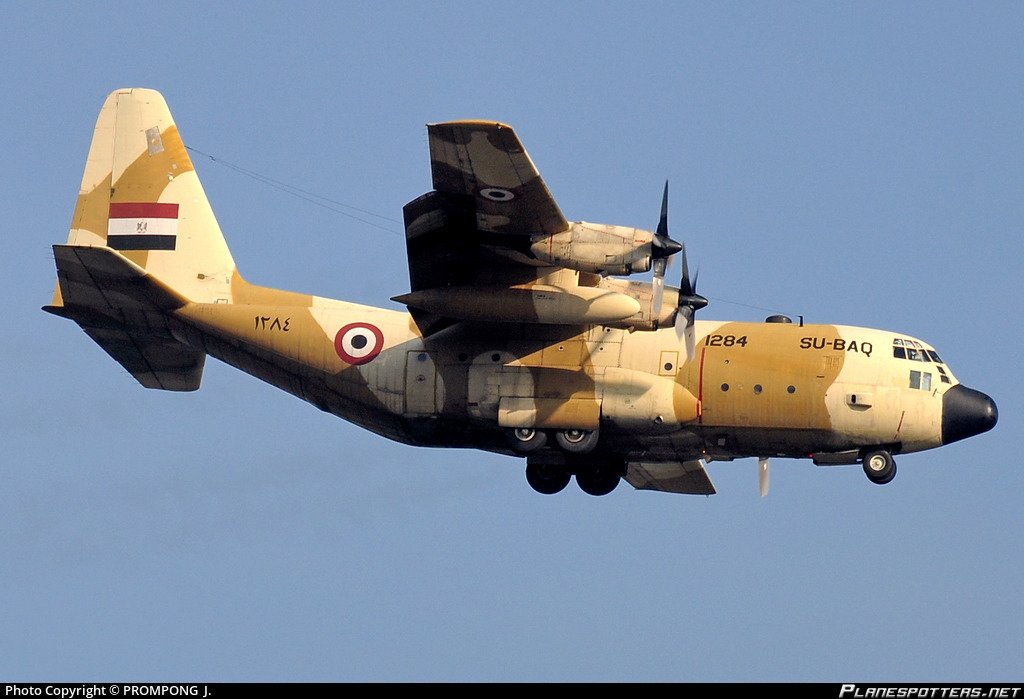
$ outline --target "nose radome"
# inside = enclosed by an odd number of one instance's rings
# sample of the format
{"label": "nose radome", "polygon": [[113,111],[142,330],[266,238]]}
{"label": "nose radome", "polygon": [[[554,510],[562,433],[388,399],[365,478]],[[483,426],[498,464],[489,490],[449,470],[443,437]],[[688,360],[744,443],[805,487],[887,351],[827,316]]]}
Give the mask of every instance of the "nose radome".
{"label": "nose radome", "polygon": [[998,420],[998,410],[992,398],[981,392],[959,384],[949,389],[943,396],[942,421],[942,443],[947,444],[991,430]]}

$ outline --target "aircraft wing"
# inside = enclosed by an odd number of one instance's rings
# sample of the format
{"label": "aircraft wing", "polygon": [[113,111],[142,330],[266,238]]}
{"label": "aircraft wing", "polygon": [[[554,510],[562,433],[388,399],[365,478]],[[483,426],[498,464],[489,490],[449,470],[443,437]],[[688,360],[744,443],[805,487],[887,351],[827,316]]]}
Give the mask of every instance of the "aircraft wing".
{"label": "aircraft wing", "polygon": [[506,124],[488,121],[454,121],[427,125],[433,190],[409,202],[403,208],[411,292],[392,298],[407,305],[422,333],[429,335],[455,322],[533,323],[568,326],[604,325],[633,329],[656,329],[672,322],[675,303],[654,304],[652,284],[611,278],[648,271],[656,257],[663,258],[681,246],[654,241],[655,233],[637,228],[566,220],[514,130]]}
{"label": "aircraft wing", "polygon": [[656,463],[630,462],[624,479],[637,489],[654,490],[673,493],[709,495],[715,494],[716,490],[708,475],[703,463],[699,460],[672,463]]}
{"label": "aircraft wing", "polygon": [[514,130],[505,124],[485,121],[457,121],[428,125],[429,146],[433,188],[439,193],[474,198],[476,206],[476,226],[479,231],[515,235],[554,234],[566,230],[569,225]]}
{"label": "aircraft wing", "polygon": [[512,127],[497,122],[457,121],[427,125],[433,190],[405,205],[404,210],[411,292],[453,287],[467,288],[484,286],[505,287],[530,284],[560,271],[559,284],[577,286],[576,272],[543,264],[530,253],[531,238],[565,231],[569,225]]}

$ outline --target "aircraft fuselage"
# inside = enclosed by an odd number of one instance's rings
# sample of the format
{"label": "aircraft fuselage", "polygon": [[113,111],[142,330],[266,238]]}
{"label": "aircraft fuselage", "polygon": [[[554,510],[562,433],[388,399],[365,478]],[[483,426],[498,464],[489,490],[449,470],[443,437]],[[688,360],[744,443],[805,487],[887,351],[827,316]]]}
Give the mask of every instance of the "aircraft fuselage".
{"label": "aircraft fuselage", "polygon": [[854,463],[863,449],[883,446],[894,454],[929,449],[987,429],[993,414],[982,401],[959,400],[951,409],[945,395],[960,384],[930,345],[903,334],[851,326],[696,321],[690,343],[672,327],[649,333],[598,326],[583,328],[537,325],[461,324],[423,339],[408,313],[315,298],[306,307],[252,304],[191,304],[177,312],[179,339],[343,418],[389,438],[411,444],[442,447],[470,447],[515,454],[502,432],[517,427],[556,430],[571,427],[599,430],[602,450],[624,459],[726,459],[750,456],[818,457],[821,462]]}

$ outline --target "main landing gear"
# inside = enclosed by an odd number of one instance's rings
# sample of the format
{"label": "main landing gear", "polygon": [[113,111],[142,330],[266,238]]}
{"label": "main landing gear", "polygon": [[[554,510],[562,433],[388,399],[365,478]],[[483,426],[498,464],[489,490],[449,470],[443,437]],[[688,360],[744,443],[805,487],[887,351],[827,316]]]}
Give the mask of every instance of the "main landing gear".
{"label": "main landing gear", "polygon": [[882,449],[867,451],[863,456],[862,463],[865,474],[870,481],[876,484],[883,485],[889,483],[895,478],[897,470],[895,461],[889,451]]}
{"label": "main landing gear", "polygon": [[567,452],[577,454],[584,454],[592,451],[597,444],[599,434],[597,430],[590,431],[575,429],[559,430],[555,434],[555,440],[560,447]]}
{"label": "main landing gear", "polygon": [[527,454],[538,450],[545,446],[547,442],[547,434],[543,431],[532,428],[513,428],[508,431],[508,438],[511,445],[514,450],[520,453]]}
{"label": "main landing gear", "polygon": [[611,463],[605,463],[599,462],[577,470],[575,474],[577,484],[580,489],[591,496],[602,496],[611,493],[618,485],[621,479],[622,473],[621,467]]}
{"label": "main landing gear", "polygon": [[506,431],[507,440],[514,451],[528,456],[526,471],[527,481],[534,490],[542,494],[550,495],[562,491],[574,475],[579,488],[590,495],[599,496],[611,493],[618,485],[624,473],[622,463],[605,457],[593,458],[584,457],[595,449],[599,440],[599,432],[595,430],[567,429],[552,431],[553,440],[558,449],[548,448],[543,454],[536,454],[550,443],[548,431],[532,428],[511,428]]}
{"label": "main landing gear", "polygon": [[571,478],[571,471],[563,465],[532,463],[528,462],[526,469],[526,477],[530,486],[539,493],[547,495],[555,494],[563,490],[568,484]]}
{"label": "main landing gear", "polygon": [[529,484],[538,493],[550,495],[560,492],[567,486],[573,474],[580,489],[589,495],[600,496],[609,494],[618,486],[623,474],[621,465],[611,462],[600,462],[592,464],[580,465],[540,463],[528,461],[526,469],[526,477]]}
{"label": "main landing gear", "polygon": [[[597,445],[599,437],[598,430],[565,429],[554,432],[554,439],[557,445],[564,451],[571,454],[585,454],[591,452]],[[506,432],[509,443],[516,452],[527,454],[537,451],[546,445],[549,437],[545,431],[533,428],[511,428]]]}

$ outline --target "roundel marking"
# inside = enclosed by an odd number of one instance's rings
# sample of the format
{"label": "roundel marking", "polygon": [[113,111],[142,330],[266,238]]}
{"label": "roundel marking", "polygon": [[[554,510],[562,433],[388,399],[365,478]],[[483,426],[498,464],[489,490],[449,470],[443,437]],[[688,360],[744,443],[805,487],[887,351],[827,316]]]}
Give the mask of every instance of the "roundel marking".
{"label": "roundel marking", "polygon": [[361,365],[367,363],[376,357],[383,348],[384,340],[383,334],[380,329],[371,324],[363,322],[355,322],[346,325],[339,329],[334,340],[334,346],[339,357],[344,361],[352,365]]}
{"label": "roundel marking", "polygon": [[507,189],[495,188],[486,188],[480,190],[480,195],[489,200],[497,202],[505,202],[510,201],[515,198],[515,194]]}

